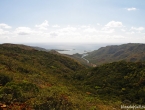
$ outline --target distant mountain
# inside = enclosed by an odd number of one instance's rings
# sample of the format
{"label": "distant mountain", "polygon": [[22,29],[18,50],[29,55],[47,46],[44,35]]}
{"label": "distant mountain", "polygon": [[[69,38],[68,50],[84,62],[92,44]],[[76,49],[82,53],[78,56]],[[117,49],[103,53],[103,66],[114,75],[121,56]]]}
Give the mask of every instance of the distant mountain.
{"label": "distant mountain", "polygon": [[40,47],[32,47],[35,48],[36,50],[43,51],[47,51],[45,52],[51,51]]}
{"label": "distant mountain", "polygon": [[12,48],[10,49],[17,48],[18,48],[26,50],[35,50],[35,48],[33,47],[21,44],[15,44],[7,43],[3,43],[5,44],[1,44],[0,47],[7,48]]}
{"label": "distant mountain", "polygon": [[122,60],[130,61],[133,62],[140,61],[144,61],[145,59],[145,44],[133,43],[127,43],[129,44],[118,45],[114,45],[110,46],[102,47],[99,49],[92,52],[87,53],[89,54],[85,58],[89,60],[90,62],[98,65],[106,63],[111,62]]}

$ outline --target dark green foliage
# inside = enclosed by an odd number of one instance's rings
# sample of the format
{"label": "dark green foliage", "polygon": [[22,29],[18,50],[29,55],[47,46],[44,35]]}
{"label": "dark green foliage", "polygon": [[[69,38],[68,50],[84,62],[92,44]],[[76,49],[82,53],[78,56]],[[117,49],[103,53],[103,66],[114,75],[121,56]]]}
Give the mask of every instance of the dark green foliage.
{"label": "dark green foliage", "polygon": [[72,103],[68,101],[69,100],[62,96],[58,97],[60,96],[48,96],[50,97],[45,97],[42,102],[34,105],[34,109],[37,110],[54,110],[52,109],[59,110],[74,110],[75,109],[75,105],[74,107]]}
{"label": "dark green foliage", "polygon": [[39,91],[38,87],[34,84],[26,82],[19,83],[11,82],[9,84],[8,82],[5,86],[0,89],[0,95],[1,101],[9,103],[15,101],[20,102],[24,102],[30,98],[35,97],[36,97],[36,95]]}
{"label": "dark green foliage", "polygon": [[1,87],[0,94],[1,101],[8,103],[9,103],[15,100],[16,101],[20,101],[21,97],[22,97],[22,93],[21,89],[17,84],[13,83],[7,83],[2,89]]}
{"label": "dark green foliage", "polygon": [[0,73],[0,85],[4,86],[4,85],[12,80],[13,79],[8,76],[8,75]]}
{"label": "dark green foliage", "polygon": [[[6,44],[2,44],[4,45],[0,45],[0,103],[3,103],[10,107],[11,105],[15,106],[15,103],[21,103],[26,105],[32,107],[37,110],[46,110],[50,109],[51,110],[55,108],[55,109],[62,110],[73,110],[76,108],[75,106],[77,102],[74,101],[72,102],[71,98],[67,98],[67,93],[71,92],[67,89],[62,89],[68,85],[71,85],[73,89],[72,85],[68,83],[68,79],[70,79],[73,73],[74,74],[81,69],[85,69],[86,68],[74,60],[59,54],[58,53],[41,51],[35,50],[34,48],[27,46],[22,45]],[[50,89],[48,92],[47,89],[53,87],[54,87],[54,91]],[[56,90],[57,94],[53,95],[55,92]],[[79,104],[77,108],[79,108],[80,105]]]}
{"label": "dark green foliage", "polygon": [[34,95],[35,93],[39,92],[39,89],[36,85],[29,82],[23,82],[19,84],[18,84],[24,92],[29,92],[27,91],[32,92],[33,92]]}
{"label": "dark green foliage", "polygon": [[[108,99],[111,97],[117,97],[115,98],[122,100],[120,101],[129,100],[133,103],[143,104],[145,100],[145,94],[144,96],[145,89],[144,84],[145,86],[145,63],[141,62],[135,62],[137,63],[121,61],[119,62],[115,62],[102,65],[92,69],[90,72],[90,70],[85,73],[86,76],[83,80],[84,86],[90,87],[89,88],[89,90],[94,94],[99,95],[104,98],[104,97],[108,97]],[[83,72],[82,77],[84,77],[84,73]],[[81,74],[79,74],[79,77],[81,77]],[[80,79],[76,78],[74,78],[78,80]]]}

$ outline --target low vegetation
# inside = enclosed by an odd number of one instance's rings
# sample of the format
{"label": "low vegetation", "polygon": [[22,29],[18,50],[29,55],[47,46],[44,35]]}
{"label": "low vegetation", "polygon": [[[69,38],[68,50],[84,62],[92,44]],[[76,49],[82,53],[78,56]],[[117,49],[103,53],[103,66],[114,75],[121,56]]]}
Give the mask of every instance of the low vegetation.
{"label": "low vegetation", "polygon": [[92,63],[98,65],[112,62],[117,61],[123,60],[133,62],[144,61],[145,59],[145,44],[129,43],[128,44],[116,45],[109,46],[103,47],[97,50],[92,51],[94,52],[90,52],[89,51],[88,56],[84,57],[89,60],[91,64]]}
{"label": "low vegetation", "polygon": [[96,68],[87,67],[82,65],[78,62],[65,56],[58,54],[55,52],[48,52],[37,50],[31,47],[22,45],[6,44],[2,44],[0,47],[0,108],[4,107],[11,110],[33,110],[31,109],[40,110],[102,110],[112,110],[114,109],[119,110],[121,104],[143,104],[145,100],[144,95],[145,90],[144,86],[145,82],[145,62],[130,62],[122,61],[109,63],[95,67]]}
{"label": "low vegetation", "polygon": [[100,98],[110,100],[110,99],[114,100],[118,100],[122,102],[123,102],[126,100],[133,104],[143,104],[145,101],[144,93],[145,91],[144,85],[145,83],[145,62],[139,62],[133,63],[135,62],[118,61],[120,62],[115,62],[106,64],[99,66],[87,71],[81,72],[74,77],[74,79],[78,80],[82,80],[81,81],[83,87],[87,87],[86,90],[87,91],[89,90],[92,95],[99,95]]}

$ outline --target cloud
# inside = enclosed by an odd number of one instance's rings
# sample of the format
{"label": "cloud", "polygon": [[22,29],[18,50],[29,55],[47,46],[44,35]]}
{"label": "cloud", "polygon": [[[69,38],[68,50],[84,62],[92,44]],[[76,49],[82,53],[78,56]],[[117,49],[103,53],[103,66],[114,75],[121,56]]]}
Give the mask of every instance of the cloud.
{"label": "cloud", "polygon": [[2,29],[0,29],[0,35],[4,35],[9,34],[9,31],[5,31]]}
{"label": "cloud", "polygon": [[50,36],[54,37],[58,36],[57,32],[50,32]]}
{"label": "cloud", "polygon": [[126,32],[126,33],[131,35],[136,33],[132,31],[130,32]]}
{"label": "cloud", "polygon": [[126,30],[125,29],[121,29],[121,31],[126,32]]}
{"label": "cloud", "polygon": [[137,27],[131,27],[131,30],[142,31],[145,29],[144,27],[140,27],[136,28]]}
{"label": "cloud", "polygon": [[60,29],[59,31],[62,32],[70,32],[78,30],[77,29],[77,28],[69,26],[68,27]]}
{"label": "cloud", "polygon": [[17,27],[19,28],[15,28],[17,29],[13,32],[19,35],[28,35],[32,33],[32,32],[31,28],[27,27]]}
{"label": "cloud", "polygon": [[110,21],[109,23],[104,26],[109,27],[122,27],[123,26],[122,22],[116,21]]}
{"label": "cloud", "polygon": [[84,25],[82,25],[81,28],[90,28],[90,26]]}
{"label": "cloud", "polygon": [[101,29],[101,32],[106,33],[112,33],[116,31],[113,29],[107,28],[109,27],[105,27]]}
{"label": "cloud", "polygon": [[84,32],[90,32],[88,33],[97,32],[96,28],[93,28],[89,27],[85,29]]}
{"label": "cloud", "polygon": [[121,35],[113,35],[112,38],[115,39],[125,39],[125,37]]}
{"label": "cloud", "polygon": [[[27,27],[22,27],[20,26],[15,29],[14,28],[9,30],[7,29],[11,28],[9,25],[5,24],[0,24],[0,42],[128,42],[133,40],[136,41],[141,42],[145,39],[143,39],[145,36],[144,31],[145,33],[145,27],[126,27],[119,21],[111,21],[105,24],[106,25],[98,24],[99,23],[92,25],[75,25],[77,26],[68,25],[62,26],[58,24],[51,25],[48,31],[48,25],[49,27],[48,21],[45,20],[42,24],[38,25],[35,25],[37,26],[32,28],[25,26]],[[136,38],[136,36],[140,36],[140,39]],[[25,35],[25,37],[22,37],[22,35]]]}
{"label": "cloud", "polygon": [[61,27],[60,26],[56,24],[57,25],[53,25],[52,27],[57,28]]}
{"label": "cloud", "polygon": [[6,24],[2,23],[0,24],[0,28],[9,29],[12,27]]}
{"label": "cloud", "polygon": [[42,24],[38,25],[35,25],[35,27],[37,27],[42,30],[47,30],[47,29],[49,25],[47,20],[45,20]]}
{"label": "cloud", "polygon": [[133,7],[131,8],[125,8],[129,11],[133,11],[137,10],[137,9]]}

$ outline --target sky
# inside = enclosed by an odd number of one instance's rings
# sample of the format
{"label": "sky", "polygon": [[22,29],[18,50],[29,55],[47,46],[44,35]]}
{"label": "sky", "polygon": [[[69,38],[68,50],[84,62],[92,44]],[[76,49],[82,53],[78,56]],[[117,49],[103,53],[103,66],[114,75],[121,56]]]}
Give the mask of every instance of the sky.
{"label": "sky", "polygon": [[55,43],[145,43],[145,0],[0,0],[0,43],[50,43],[48,42]]}

